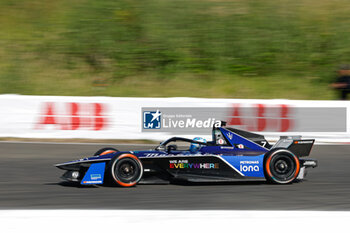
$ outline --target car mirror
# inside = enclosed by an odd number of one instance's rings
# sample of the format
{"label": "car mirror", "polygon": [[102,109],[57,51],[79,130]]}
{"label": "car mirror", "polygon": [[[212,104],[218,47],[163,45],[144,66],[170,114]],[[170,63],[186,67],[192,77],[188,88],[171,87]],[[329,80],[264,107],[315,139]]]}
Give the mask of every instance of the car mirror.
{"label": "car mirror", "polygon": [[164,145],[160,145],[158,146],[157,146],[155,150],[158,151],[165,151],[165,146]]}
{"label": "car mirror", "polygon": [[169,145],[167,148],[168,153],[169,152],[172,151],[177,150],[177,145]]}

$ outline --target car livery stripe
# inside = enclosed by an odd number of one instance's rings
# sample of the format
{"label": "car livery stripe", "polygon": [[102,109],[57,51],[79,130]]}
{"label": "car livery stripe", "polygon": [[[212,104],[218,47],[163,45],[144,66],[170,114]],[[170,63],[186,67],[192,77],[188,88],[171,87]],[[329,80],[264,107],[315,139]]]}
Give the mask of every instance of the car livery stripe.
{"label": "car livery stripe", "polygon": [[[247,144],[248,147],[251,147],[251,149],[258,149],[263,151],[265,152],[269,151],[266,148],[260,145],[255,142],[248,139],[240,135],[230,131],[224,128],[221,128],[221,130],[226,139],[230,142],[231,146],[232,145],[236,143],[232,139],[228,137],[228,134],[234,134],[236,139],[240,139],[238,140],[242,141],[242,144]],[[240,141],[239,143],[241,143]]]}
{"label": "car livery stripe", "polygon": [[103,161],[108,161],[112,159],[110,158],[103,159],[95,158],[97,159],[93,159],[87,160],[89,159],[81,160],[80,160],[69,162],[58,164],[53,165],[57,167],[60,166],[69,165],[73,164],[84,163],[91,163]]}
{"label": "car livery stripe", "polygon": [[187,155],[179,156],[181,155],[177,156],[162,156],[142,157],[142,159],[161,158],[171,158],[182,157],[186,158],[191,157],[191,158],[206,157],[214,157],[218,158],[225,163],[239,174],[242,176],[244,176],[244,174],[237,169],[231,164],[220,156],[218,155],[192,155],[194,156]]}

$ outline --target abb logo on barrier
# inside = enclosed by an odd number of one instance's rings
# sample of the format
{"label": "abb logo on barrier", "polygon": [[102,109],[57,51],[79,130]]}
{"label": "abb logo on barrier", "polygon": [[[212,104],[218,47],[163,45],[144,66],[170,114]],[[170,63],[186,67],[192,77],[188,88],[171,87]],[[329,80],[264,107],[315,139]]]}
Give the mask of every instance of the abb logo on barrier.
{"label": "abb logo on barrier", "polygon": [[73,102],[69,103],[63,103],[45,102],[40,114],[39,120],[35,126],[35,129],[44,129],[51,124],[55,129],[62,130],[80,130],[80,129],[97,131],[102,130],[106,127],[107,123],[106,111],[107,109],[106,105],[101,103],[77,103]]}
{"label": "abb logo on barrier", "polygon": [[283,105],[270,105],[258,104],[248,107],[244,106],[243,108],[240,104],[234,104],[231,110],[230,119],[228,120],[228,124],[244,130],[253,131],[285,132],[290,131],[294,125],[294,119],[292,116],[292,109],[290,106],[282,104]]}

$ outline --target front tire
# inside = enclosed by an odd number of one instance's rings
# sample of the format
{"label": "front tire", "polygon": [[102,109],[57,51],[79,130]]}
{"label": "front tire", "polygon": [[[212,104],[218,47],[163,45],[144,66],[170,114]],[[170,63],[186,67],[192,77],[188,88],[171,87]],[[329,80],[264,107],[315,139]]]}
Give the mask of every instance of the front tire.
{"label": "front tire", "polygon": [[300,171],[300,163],[298,157],[288,150],[284,149],[277,149],[269,152],[265,158],[264,166],[265,174],[266,179],[271,182],[277,184],[288,184],[293,182],[297,177]]}
{"label": "front tire", "polygon": [[110,179],[111,180],[113,184],[124,187],[131,187],[136,185],[141,178],[143,174],[143,167],[141,162],[135,155],[131,154],[122,154],[118,156],[117,156],[110,161],[108,168],[107,168],[109,173]]}

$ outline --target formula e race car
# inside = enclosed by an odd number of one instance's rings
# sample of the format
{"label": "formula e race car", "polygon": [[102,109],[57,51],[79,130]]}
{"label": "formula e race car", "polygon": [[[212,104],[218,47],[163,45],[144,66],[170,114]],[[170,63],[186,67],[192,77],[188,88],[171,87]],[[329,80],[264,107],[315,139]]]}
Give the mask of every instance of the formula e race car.
{"label": "formula e race car", "polygon": [[201,138],[189,139],[178,137],[173,137],[163,142],[153,150],[139,151],[119,151],[113,148],[104,148],[98,151],[91,157],[55,165],[57,167],[66,171],[61,178],[73,182],[78,182],[82,185],[102,184],[107,183],[119,186],[128,187],[134,186],[139,183],[170,183],[174,181],[199,182],[266,181],[278,184],[288,184],[305,177],[307,168],[317,167],[317,160],[304,158],[309,155],[315,139],[302,140],[300,136],[281,136],[275,145],[270,145],[262,135],[228,127],[222,126],[212,128],[212,142]]}

